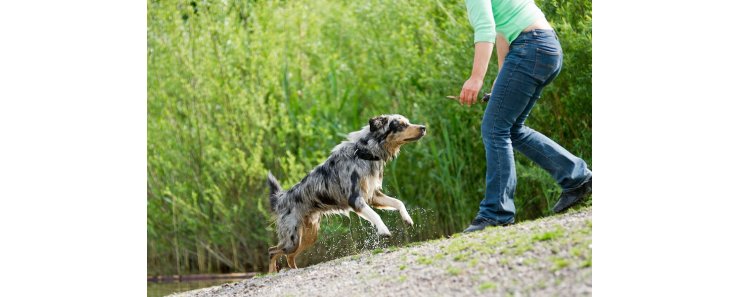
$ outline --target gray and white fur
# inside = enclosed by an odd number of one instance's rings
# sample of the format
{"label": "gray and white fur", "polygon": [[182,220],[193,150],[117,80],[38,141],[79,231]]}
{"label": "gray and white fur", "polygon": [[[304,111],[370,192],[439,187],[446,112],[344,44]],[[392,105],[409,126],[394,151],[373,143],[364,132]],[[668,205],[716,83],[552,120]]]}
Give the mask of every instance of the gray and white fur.
{"label": "gray and white fur", "polygon": [[350,133],[347,139],[335,147],[326,161],[313,169],[305,178],[285,192],[275,177],[268,172],[268,182],[270,189],[270,206],[276,217],[276,224],[279,241],[278,245],[270,249],[271,256],[278,253],[289,254],[295,252],[301,242],[301,231],[306,223],[317,223],[322,214],[354,212],[374,225],[381,236],[389,236],[390,232],[377,213],[371,207],[399,210],[403,221],[413,226],[413,222],[402,202],[381,192],[384,166],[398,155],[401,145],[418,140],[426,134],[426,127],[409,123],[408,119],[400,115],[382,115],[369,120],[369,124],[358,131]]}

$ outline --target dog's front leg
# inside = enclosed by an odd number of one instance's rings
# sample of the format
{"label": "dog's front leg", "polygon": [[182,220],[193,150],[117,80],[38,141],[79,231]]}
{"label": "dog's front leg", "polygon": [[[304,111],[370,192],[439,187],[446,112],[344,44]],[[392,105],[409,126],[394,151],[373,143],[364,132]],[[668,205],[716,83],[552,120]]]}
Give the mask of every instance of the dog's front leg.
{"label": "dog's front leg", "polygon": [[380,216],[367,205],[366,200],[363,196],[366,195],[372,195],[366,189],[366,185],[364,181],[360,183],[360,178],[357,172],[353,172],[351,176],[351,186],[348,201],[349,206],[361,217],[372,223],[377,229],[379,236],[390,236],[390,232],[387,227],[381,219]]}
{"label": "dog's front leg", "polygon": [[386,208],[395,209],[399,211],[400,215],[404,222],[412,226],[413,226],[413,221],[407,211],[403,202],[399,200],[392,197],[386,195],[379,190],[375,190],[373,199],[372,203],[374,207],[381,208]]}
{"label": "dog's front leg", "polygon": [[361,217],[372,223],[377,229],[379,236],[385,236],[387,237],[391,235],[389,230],[380,217],[377,213],[368,206],[363,203],[362,207],[355,208],[355,212]]}

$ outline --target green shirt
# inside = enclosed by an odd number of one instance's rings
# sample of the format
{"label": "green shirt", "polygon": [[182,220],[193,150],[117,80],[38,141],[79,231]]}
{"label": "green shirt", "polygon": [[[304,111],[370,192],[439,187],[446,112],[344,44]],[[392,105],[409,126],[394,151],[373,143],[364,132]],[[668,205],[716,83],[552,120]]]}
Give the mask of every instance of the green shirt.
{"label": "green shirt", "polygon": [[544,15],[532,0],[466,0],[469,21],[474,29],[474,42],[495,42],[496,33],[503,35],[509,44],[527,27],[534,23],[537,19],[544,18]]}

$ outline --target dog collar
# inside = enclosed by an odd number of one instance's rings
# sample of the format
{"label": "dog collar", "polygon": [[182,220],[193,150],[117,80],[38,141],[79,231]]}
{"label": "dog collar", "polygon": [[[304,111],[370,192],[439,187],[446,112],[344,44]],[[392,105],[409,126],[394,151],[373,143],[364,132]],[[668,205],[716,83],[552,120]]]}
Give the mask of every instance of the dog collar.
{"label": "dog collar", "polygon": [[369,150],[365,149],[359,149],[359,148],[355,150],[355,156],[360,159],[371,161],[381,161],[380,157],[373,155]]}

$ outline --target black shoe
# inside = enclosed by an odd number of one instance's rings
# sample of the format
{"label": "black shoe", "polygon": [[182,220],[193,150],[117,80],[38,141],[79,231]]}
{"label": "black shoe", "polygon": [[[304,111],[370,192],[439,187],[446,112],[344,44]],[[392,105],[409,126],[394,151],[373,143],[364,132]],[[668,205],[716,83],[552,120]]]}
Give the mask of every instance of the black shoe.
{"label": "black shoe", "polygon": [[575,189],[565,192],[561,193],[558,201],[552,210],[556,213],[560,213],[564,211],[578,203],[592,191],[592,179],[590,176],[588,180],[582,185]]}
{"label": "black shoe", "polygon": [[464,233],[468,233],[482,230],[487,227],[490,226],[507,226],[513,224],[513,220],[509,222],[505,223],[500,223],[490,219],[479,217],[473,220],[470,226],[463,231]]}

